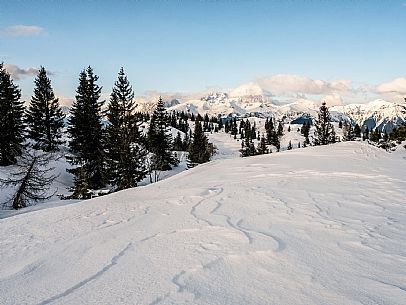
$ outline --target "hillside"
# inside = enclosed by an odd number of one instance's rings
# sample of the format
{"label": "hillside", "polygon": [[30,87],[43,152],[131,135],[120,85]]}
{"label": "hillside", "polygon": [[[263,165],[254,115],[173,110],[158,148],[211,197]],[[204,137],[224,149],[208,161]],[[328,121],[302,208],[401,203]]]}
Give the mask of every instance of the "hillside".
{"label": "hillside", "polygon": [[0,304],[210,304],[401,304],[406,297],[406,248],[406,211],[405,200],[406,190],[404,153],[391,154],[358,142],[345,142],[323,147],[312,147],[256,157],[212,161],[157,183],[69,205],[41,210],[0,220]]}

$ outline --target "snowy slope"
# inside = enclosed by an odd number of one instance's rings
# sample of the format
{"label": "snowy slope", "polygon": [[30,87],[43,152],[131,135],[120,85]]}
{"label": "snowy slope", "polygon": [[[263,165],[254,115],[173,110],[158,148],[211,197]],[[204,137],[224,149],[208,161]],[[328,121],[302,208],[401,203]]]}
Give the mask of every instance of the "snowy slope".
{"label": "snowy slope", "polygon": [[312,147],[263,156],[213,161],[158,183],[70,205],[38,211],[0,220],[0,304],[15,304],[222,304],[403,304],[406,297],[406,257],[405,154],[389,154],[356,141],[323,147]]}

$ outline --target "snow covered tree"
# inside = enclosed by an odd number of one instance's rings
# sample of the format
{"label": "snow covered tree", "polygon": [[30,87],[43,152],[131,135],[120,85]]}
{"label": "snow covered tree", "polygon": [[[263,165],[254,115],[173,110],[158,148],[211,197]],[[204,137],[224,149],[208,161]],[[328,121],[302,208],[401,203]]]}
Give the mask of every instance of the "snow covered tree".
{"label": "snow covered tree", "polygon": [[167,116],[163,101],[161,97],[160,97],[156,108],[151,118],[149,131],[147,136],[148,144],[149,151],[153,154],[152,159],[152,168],[163,171],[172,169],[171,165],[176,167],[179,162],[172,154],[172,137],[169,129]]}
{"label": "snow covered tree", "polygon": [[21,155],[23,146],[25,126],[24,121],[24,106],[22,101],[20,101],[21,93],[17,85],[14,84],[9,74],[2,63],[0,63],[0,166],[5,166],[17,163],[17,156]]}
{"label": "snow covered tree", "polygon": [[318,114],[318,119],[315,123],[316,130],[315,133],[316,138],[315,141],[315,145],[325,145],[336,142],[335,141],[335,133],[334,128],[330,121],[330,114],[325,102],[323,102]]}
{"label": "snow covered tree", "polygon": [[279,136],[279,137],[283,135],[283,125],[281,121],[280,121],[278,125],[277,135]]}
{"label": "snow covered tree", "polygon": [[373,129],[375,130],[371,130],[369,137],[369,139],[373,142],[379,142],[381,138],[381,133],[378,129],[378,128]]}
{"label": "snow covered tree", "polygon": [[261,138],[260,136],[260,141],[257,148],[257,154],[268,154],[269,152],[269,150],[266,145],[266,140],[263,134]]}
{"label": "snow covered tree", "polygon": [[242,143],[240,153],[241,153],[241,157],[245,157],[252,156],[256,155],[256,150],[254,144],[251,139],[250,137],[245,137],[244,141]]}
{"label": "snow covered tree", "polygon": [[72,106],[70,112],[68,131],[71,137],[69,145],[71,155],[67,157],[69,163],[74,167],[67,170],[77,177],[82,173],[86,173],[86,183],[89,188],[96,189],[105,186],[104,165],[104,155],[102,139],[102,121],[101,108],[104,102],[99,100],[101,92],[101,87],[97,85],[98,76],[93,73],[93,69],[90,66],[80,73],[79,82],[75,101]]}
{"label": "snow covered tree", "polygon": [[41,67],[35,81],[34,95],[32,96],[30,104],[27,111],[26,117],[28,128],[28,135],[34,142],[34,148],[46,151],[54,151],[58,150],[58,145],[62,143],[61,139],[64,116],[60,107],[58,99],[54,95],[50,80],[47,76],[45,68]]}
{"label": "snow covered tree", "polygon": [[354,131],[350,122],[345,121],[342,126],[343,136],[343,140],[346,141],[353,141],[355,137],[354,136]]}
{"label": "snow covered tree", "polygon": [[201,123],[197,120],[195,123],[195,127],[192,139],[188,149],[188,160],[187,164],[188,168],[190,168],[202,163],[208,162],[213,152],[213,149],[208,142],[208,140],[203,131]]}
{"label": "snow covered tree", "polygon": [[292,150],[293,147],[291,141],[289,141],[287,148],[287,150]]}
{"label": "snow covered tree", "polygon": [[176,151],[180,151],[185,150],[184,143],[181,136],[180,132],[178,131],[173,143],[173,150]]}
{"label": "snow covered tree", "polygon": [[57,176],[49,173],[55,169],[52,167],[47,167],[53,155],[33,151],[32,153],[25,151],[17,164],[16,168],[7,179],[0,179],[0,184],[3,186],[10,186],[15,187],[15,191],[12,197],[6,203],[16,210],[27,206],[38,201],[47,199],[53,196],[56,193],[48,193],[50,186]]}
{"label": "snow covered tree", "polygon": [[137,183],[145,177],[146,173],[145,163],[147,152],[142,142],[140,133],[137,118],[134,114],[134,110],[136,106],[134,100],[134,92],[124,72],[123,68],[121,68],[111,94],[110,101],[107,112],[107,116],[109,124],[106,130],[106,156],[108,167],[108,175],[113,186],[115,186],[116,190],[120,190],[137,186]]}

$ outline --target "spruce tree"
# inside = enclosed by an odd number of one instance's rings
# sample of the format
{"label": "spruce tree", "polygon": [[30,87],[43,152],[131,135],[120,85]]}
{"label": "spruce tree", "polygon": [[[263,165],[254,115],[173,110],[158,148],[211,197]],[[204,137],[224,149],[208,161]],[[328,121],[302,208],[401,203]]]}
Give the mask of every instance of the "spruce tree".
{"label": "spruce tree", "polygon": [[283,134],[283,126],[281,120],[278,125],[277,135],[280,136],[284,135]]}
{"label": "spruce tree", "polygon": [[180,151],[184,150],[183,147],[184,149],[183,144],[183,142],[180,132],[178,131],[173,143],[173,150],[176,151]]}
{"label": "spruce tree", "polygon": [[354,129],[354,135],[355,137],[360,138],[361,136],[361,132],[362,132],[360,127],[359,124],[355,124]]}
{"label": "spruce tree", "polygon": [[346,141],[353,141],[355,139],[354,132],[354,131],[350,122],[345,121],[342,126],[343,136],[343,140]]}
{"label": "spruce tree", "polygon": [[306,145],[307,144],[311,143],[310,142],[309,138],[310,128],[310,122],[304,122],[302,126],[300,132],[301,130],[301,132],[305,138]]}
{"label": "spruce tree", "polygon": [[269,153],[269,150],[266,145],[266,141],[264,135],[262,135],[262,138],[261,136],[260,141],[257,148],[257,153],[260,154],[265,154]]}
{"label": "spruce tree", "polygon": [[124,72],[122,67],[119,72],[117,80],[111,94],[110,101],[107,112],[107,116],[109,124],[106,131],[107,136],[106,143],[106,155],[110,180],[113,186],[115,186],[116,190],[120,190],[137,186],[137,183],[145,177],[146,173],[145,163],[146,155],[146,150],[142,143],[140,133],[138,129],[138,122],[134,112],[136,105],[134,101],[134,92]]}
{"label": "spruce tree", "polygon": [[363,134],[363,140],[369,139],[369,134],[370,132],[368,126],[366,126]]}
{"label": "spruce tree", "polygon": [[318,119],[315,123],[316,130],[315,134],[316,138],[315,145],[326,145],[330,143],[334,143],[335,141],[335,133],[334,128],[330,121],[330,114],[325,102],[323,102],[318,114]]}
{"label": "spruce tree", "polygon": [[54,167],[47,166],[53,157],[51,154],[39,153],[36,151],[31,152],[26,150],[22,155],[22,156],[17,165],[15,166],[7,179],[0,179],[0,185],[13,186],[15,190],[13,195],[9,199],[7,203],[16,210],[27,206],[41,200],[45,200],[50,198],[54,195],[56,191],[52,193],[48,192],[52,183],[57,177],[57,176],[50,173],[54,170]]}
{"label": "spruce tree", "polygon": [[[77,177],[85,175],[86,176],[76,180],[86,185],[93,190],[105,186],[104,167],[104,156],[102,138],[102,121],[101,108],[104,102],[99,100],[101,92],[101,87],[97,85],[98,76],[93,73],[93,69],[90,66],[80,73],[79,82],[75,101],[72,106],[70,112],[68,131],[71,137],[69,145],[71,155],[67,159],[74,168],[67,170]],[[85,194],[78,194],[81,196]]]}
{"label": "spruce tree", "polygon": [[35,81],[34,95],[32,96],[30,105],[27,111],[26,119],[29,128],[28,135],[34,142],[34,149],[41,149],[44,151],[54,151],[58,150],[58,145],[64,143],[61,141],[64,116],[60,107],[58,99],[54,95],[50,80],[47,76],[45,68],[41,67]]}
{"label": "spruce tree", "polygon": [[188,169],[202,163],[209,162],[211,155],[211,148],[208,142],[208,140],[203,131],[202,126],[198,119],[195,123],[195,127],[192,140],[189,146],[188,153],[188,158],[187,163]]}
{"label": "spruce tree", "polygon": [[168,120],[166,112],[162,98],[160,97],[156,108],[151,118],[150,127],[148,133],[148,146],[149,150],[152,154],[152,169],[162,171],[169,170],[173,167],[170,166],[176,166],[180,162],[172,154],[172,137],[169,128],[168,124]]}
{"label": "spruce tree", "polygon": [[14,84],[9,74],[5,69],[3,63],[0,63],[0,166],[5,166],[17,163],[17,157],[21,155],[23,146],[25,126],[24,123],[24,106],[22,101],[20,101],[21,93],[17,85]]}

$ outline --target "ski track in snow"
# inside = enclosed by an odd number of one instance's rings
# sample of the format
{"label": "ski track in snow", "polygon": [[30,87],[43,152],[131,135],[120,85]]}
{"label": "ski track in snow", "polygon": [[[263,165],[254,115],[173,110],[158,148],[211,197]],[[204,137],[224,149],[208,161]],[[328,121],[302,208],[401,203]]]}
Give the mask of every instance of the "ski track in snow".
{"label": "ski track in snow", "polygon": [[0,220],[2,230],[0,237],[0,304],[4,305],[90,304],[220,304],[224,305],[255,304],[402,304],[406,297],[406,248],[405,165],[401,156],[396,158],[372,147],[357,143],[342,143],[328,147],[311,148],[245,159],[216,160],[150,186],[121,192],[72,205],[24,214]]}
{"label": "ski track in snow", "polygon": [[61,293],[41,302],[37,305],[45,305],[50,304],[59,299],[67,296],[88,283],[91,281],[95,280],[99,277],[100,277],[111,268],[118,263],[119,259],[129,250],[133,243],[129,243],[128,245],[115,256],[111,259],[111,262],[99,271],[93,275],[85,279],[72,287]]}

